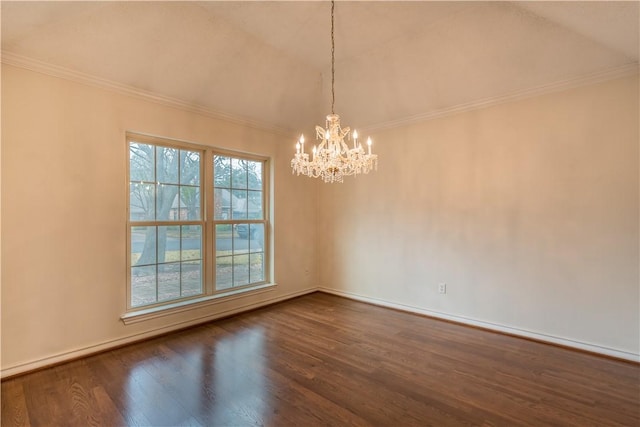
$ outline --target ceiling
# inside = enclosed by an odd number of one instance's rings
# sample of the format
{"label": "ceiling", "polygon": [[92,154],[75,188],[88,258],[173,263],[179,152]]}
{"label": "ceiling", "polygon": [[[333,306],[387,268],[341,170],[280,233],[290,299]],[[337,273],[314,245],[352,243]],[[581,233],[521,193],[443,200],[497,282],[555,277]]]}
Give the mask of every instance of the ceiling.
{"label": "ceiling", "polygon": [[[43,63],[176,100],[214,112],[287,131],[313,129],[330,111],[330,3],[325,1],[95,2],[25,2],[1,1],[3,58],[16,58]],[[372,128],[417,117],[425,117],[462,106],[521,93],[613,70],[637,67],[639,56],[639,2],[514,2],[338,1],[336,5],[336,111],[347,125]]]}

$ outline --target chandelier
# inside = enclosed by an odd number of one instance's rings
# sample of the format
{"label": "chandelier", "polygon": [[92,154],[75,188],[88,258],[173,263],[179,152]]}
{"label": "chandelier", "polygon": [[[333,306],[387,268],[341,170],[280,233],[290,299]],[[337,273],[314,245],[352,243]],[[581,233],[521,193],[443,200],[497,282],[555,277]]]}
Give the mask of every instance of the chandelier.
{"label": "chandelier", "polygon": [[[355,129],[352,135],[349,127],[342,128],[340,124],[340,116],[334,113],[335,97],[335,52],[334,29],[334,0],[331,4],[331,93],[332,97],[331,114],[326,116],[325,129],[320,126],[316,126],[316,139],[321,141],[318,147],[313,146],[310,160],[304,146],[305,140],[302,134],[296,145],[296,153],[291,161],[292,173],[300,174],[315,178],[320,178],[326,183],[343,182],[343,177],[353,175],[369,173],[373,168],[377,169],[377,155],[371,153],[372,138],[367,138],[367,154],[363,148]],[[353,142],[351,149],[345,139]]]}

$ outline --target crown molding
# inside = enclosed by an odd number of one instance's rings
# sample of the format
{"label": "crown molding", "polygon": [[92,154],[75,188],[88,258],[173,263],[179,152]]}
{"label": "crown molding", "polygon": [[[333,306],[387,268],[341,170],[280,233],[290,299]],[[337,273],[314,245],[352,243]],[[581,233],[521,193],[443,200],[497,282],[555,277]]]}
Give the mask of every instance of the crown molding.
{"label": "crown molding", "polygon": [[369,126],[363,126],[363,132],[372,132],[405,126],[434,119],[479,109],[486,108],[496,105],[525,99],[593,84],[637,74],[639,70],[639,66],[636,62],[581,76],[515,92],[508,94],[479,100],[461,104],[451,107],[385,122]]}
{"label": "crown molding", "polygon": [[[36,72],[116,92],[125,95],[198,114],[208,117],[278,134],[288,137],[292,136],[294,132],[290,129],[226,113],[153,92],[140,89],[59,66],[10,52],[2,51],[1,58],[1,63],[30,70]],[[399,119],[362,127],[362,131],[369,133],[404,126],[510,102],[584,86],[637,74],[639,70],[639,64],[635,62],[592,73],[499,96],[482,99],[430,112],[422,113]]]}
{"label": "crown molding", "polygon": [[120,94],[198,114],[204,116],[252,128],[271,132],[289,137],[293,134],[290,129],[251,119],[226,113],[171,97],[98,77],[10,52],[1,51],[1,63],[72,81],[78,83],[112,91]]}

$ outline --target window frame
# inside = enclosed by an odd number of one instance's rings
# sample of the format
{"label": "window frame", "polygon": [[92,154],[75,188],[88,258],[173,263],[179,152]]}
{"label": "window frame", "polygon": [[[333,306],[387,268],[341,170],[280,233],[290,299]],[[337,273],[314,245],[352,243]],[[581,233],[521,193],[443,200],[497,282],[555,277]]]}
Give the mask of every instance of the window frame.
{"label": "window frame", "polygon": [[[131,132],[126,132],[125,142],[126,148],[126,269],[126,311],[122,318],[125,324],[137,322],[136,317],[156,318],[158,312],[166,312],[183,311],[187,306],[228,297],[234,298],[253,291],[262,292],[266,288],[274,286],[271,268],[272,264],[271,245],[271,220],[270,197],[271,191],[270,176],[271,172],[271,157],[183,141]],[[264,224],[264,241],[262,245],[263,281],[222,289],[216,289],[216,224],[220,224],[221,220],[215,220],[215,209],[214,156],[218,155],[262,162],[262,219],[243,219],[221,221],[224,223],[253,223]],[[132,306],[132,228],[138,226],[166,226],[200,225],[202,230],[201,241],[201,283],[202,293],[143,305]],[[131,181],[130,144],[135,142],[163,147],[193,151],[200,153],[200,220],[171,220],[135,221],[131,219],[131,198],[130,185]]]}

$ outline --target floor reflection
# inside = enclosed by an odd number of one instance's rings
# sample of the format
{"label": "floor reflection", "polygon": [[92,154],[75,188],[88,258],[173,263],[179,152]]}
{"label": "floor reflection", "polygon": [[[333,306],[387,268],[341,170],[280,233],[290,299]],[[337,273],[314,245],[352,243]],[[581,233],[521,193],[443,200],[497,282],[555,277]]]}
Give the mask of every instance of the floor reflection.
{"label": "floor reflection", "polygon": [[[195,346],[187,337],[181,345],[180,339],[157,343],[153,356],[144,360],[133,360],[123,361],[131,366],[124,388],[127,402],[124,418],[135,424],[164,425],[230,425],[234,426],[267,424],[272,409],[270,395],[265,377],[265,333],[262,327],[230,331],[210,325],[211,330],[210,341]],[[191,419],[183,419],[184,414],[191,414]]]}
{"label": "floor reflection", "polygon": [[216,398],[213,410],[214,414],[222,416],[226,422],[233,421],[254,424],[265,424],[270,412],[270,394],[266,391],[264,370],[265,353],[264,355],[265,337],[263,327],[255,327],[227,334],[218,339],[210,352],[204,355],[206,362],[202,364],[205,370],[212,370],[204,374],[212,380],[210,386],[214,391]]}

